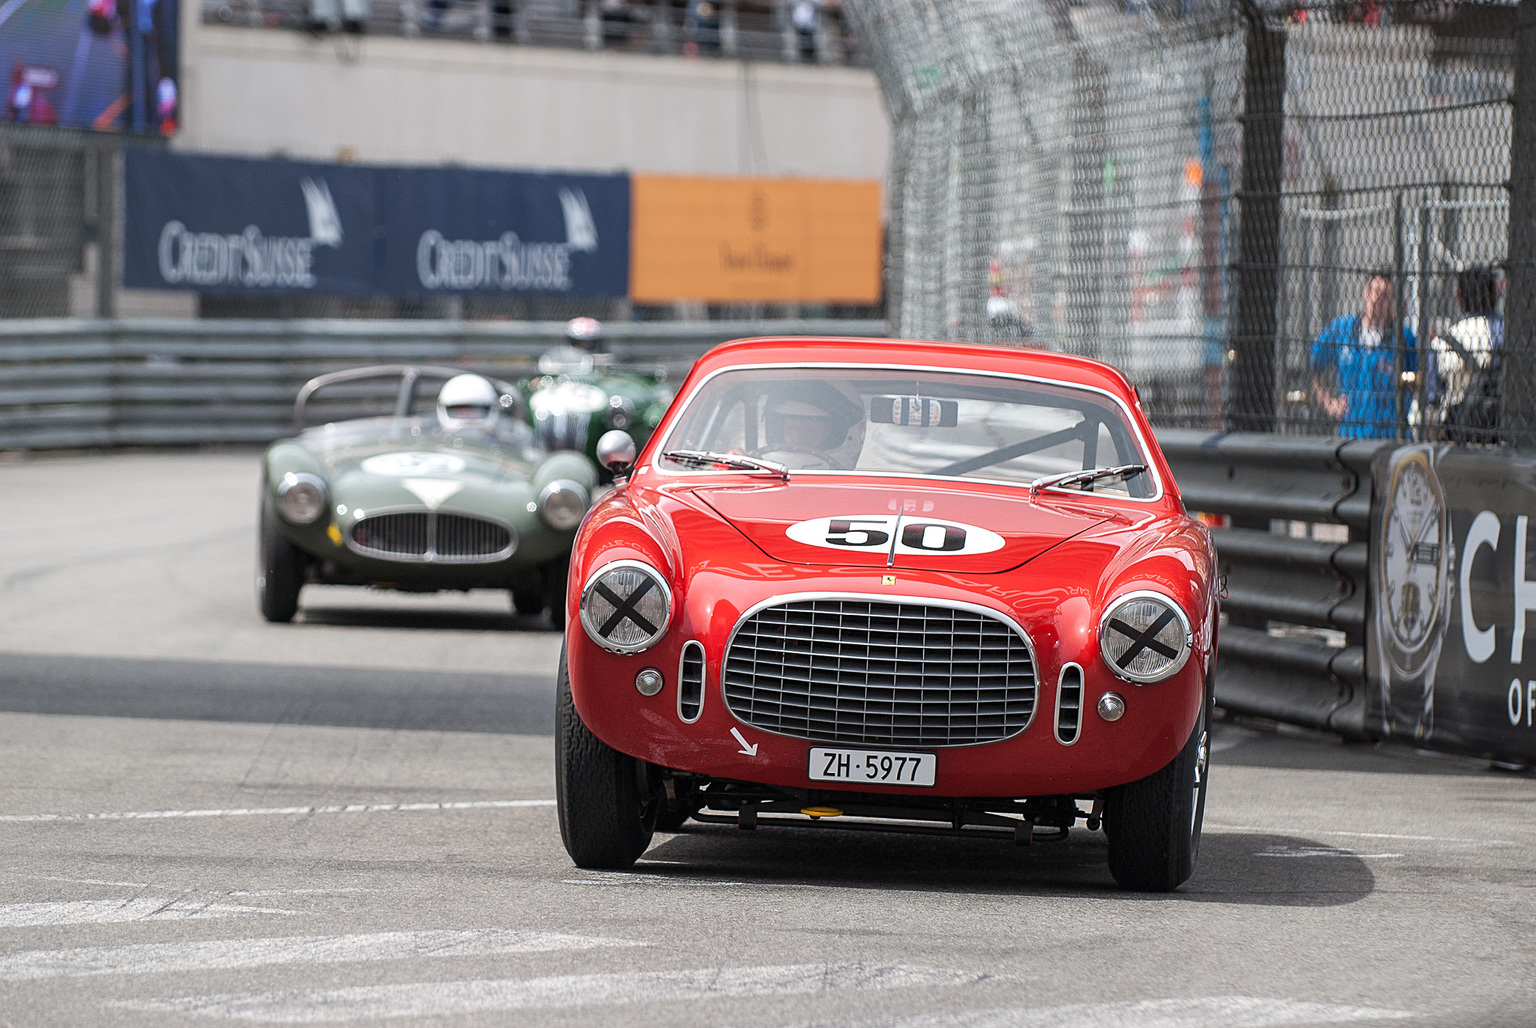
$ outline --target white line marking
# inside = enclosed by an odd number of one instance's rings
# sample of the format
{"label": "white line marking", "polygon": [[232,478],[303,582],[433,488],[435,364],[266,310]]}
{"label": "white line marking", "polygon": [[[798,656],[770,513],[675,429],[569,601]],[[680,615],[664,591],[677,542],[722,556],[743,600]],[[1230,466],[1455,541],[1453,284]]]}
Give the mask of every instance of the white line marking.
{"label": "white line marking", "polygon": [[349,935],[218,940],[177,943],[28,951],[0,956],[0,981],[105,974],[151,974],[293,964],[320,964],[450,956],[473,956],[647,945],[623,939],[516,930],[431,930],[410,932],[387,932]]}
{"label": "white line marking", "polygon": [[1407,1011],[1236,996],[1229,996],[1024,1008],[1001,1009],[814,1022],[782,1028],[1277,1028],[1284,1025],[1335,1024],[1358,1021],[1397,1020],[1421,1016]]}
{"label": "white line marking", "polygon": [[60,814],[22,814],[0,815],[0,823],[71,822],[171,819],[250,816],[437,811],[555,806],[555,800],[527,799],[513,800],[376,804],[324,805],[263,808],[249,808]]}
{"label": "white line marking", "polygon": [[1299,858],[1344,858],[1367,859],[1395,859],[1403,857],[1401,853],[1362,853],[1328,847],[1286,846],[1272,846],[1262,850],[1255,851],[1253,855],[1260,857]]}
{"label": "white line marking", "polygon": [[1491,846],[1510,847],[1518,844],[1506,840],[1486,839],[1479,840],[1460,838],[1382,833],[1359,832],[1232,825],[1206,821],[1204,828],[1250,834],[1287,835],[1320,835],[1355,838],[1434,842],[1478,847]]}
{"label": "white line marking", "polygon": [[580,1007],[595,1004],[658,1002],[772,995],[831,994],[837,991],[964,985],[986,980],[988,975],[922,967],[853,963],[680,970],[556,976],[521,980],[458,981],[264,993],[235,994],[117,1003],[122,1008],[159,1013],[191,1014],[258,1021],[306,1023],[372,1018],[425,1018],[477,1012]]}
{"label": "white line marking", "polygon": [[0,904],[0,927],[40,926],[117,923],[148,920],[159,921],[202,919],[265,914],[296,914],[296,911],[198,901],[181,898],[138,897],[130,899],[110,899]]}

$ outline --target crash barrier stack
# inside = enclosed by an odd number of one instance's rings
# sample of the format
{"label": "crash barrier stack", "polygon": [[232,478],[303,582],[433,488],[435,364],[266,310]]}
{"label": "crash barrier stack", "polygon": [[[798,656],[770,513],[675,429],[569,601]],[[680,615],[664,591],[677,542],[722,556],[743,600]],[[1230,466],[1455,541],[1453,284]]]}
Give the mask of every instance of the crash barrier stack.
{"label": "crash barrier stack", "polygon": [[1229,711],[1360,737],[1366,734],[1367,630],[1370,611],[1369,540],[1372,512],[1372,460],[1391,449],[1390,443],[1258,434],[1229,434],[1167,429],[1157,434],[1188,508],[1212,523],[1224,589],[1218,659],[1217,703]]}
{"label": "crash barrier stack", "polygon": [[[294,399],[303,382],[322,373],[373,363],[427,363],[456,365],[512,380],[535,374],[537,355],[565,341],[563,322],[173,321],[0,321],[0,450],[270,442],[291,432]],[[608,323],[603,347],[614,366],[663,375],[678,383],[698,355],[722,341],[752,335],[801,335],[884,336],[885,324],[877,321],[786,321]]]}

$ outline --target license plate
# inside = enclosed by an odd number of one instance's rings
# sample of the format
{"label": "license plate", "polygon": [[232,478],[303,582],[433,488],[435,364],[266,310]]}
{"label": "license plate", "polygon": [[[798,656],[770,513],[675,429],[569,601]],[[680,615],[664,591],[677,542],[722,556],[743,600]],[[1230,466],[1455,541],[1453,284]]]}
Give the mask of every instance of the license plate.
{"label": "license plate", "polygon": [[861,784],[935,786],[936,754],[815,747],[810,750],[808,775],[811,780]]}

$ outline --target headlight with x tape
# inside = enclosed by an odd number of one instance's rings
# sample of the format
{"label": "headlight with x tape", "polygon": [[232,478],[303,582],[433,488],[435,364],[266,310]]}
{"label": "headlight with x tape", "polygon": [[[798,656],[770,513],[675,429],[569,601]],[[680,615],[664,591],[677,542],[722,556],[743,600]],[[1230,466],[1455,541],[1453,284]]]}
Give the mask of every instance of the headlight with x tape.
{"label": "headlight with x tape", "polygon": [[671,599],[670,591],[660,573],[654,568],[638,561],[620,560],[604,565],[589,580],[582,593],[580,609],[581,622],[589,637],[603,649],[622,654],[638,653],[654,645],[666,631],[670,619]]}
{"label": "headlight with x tape", "polygon": [[1170,599],[1156,592],[1140,591],[1126,594],[1116,599],[1109,607],[1100,624],[1100,648],[1105,661],[1118,676],[1135,683],[1145,684],[1163,681],[1178,672],[1187,660],[1192,647],[1192,631],[1185,613]]}

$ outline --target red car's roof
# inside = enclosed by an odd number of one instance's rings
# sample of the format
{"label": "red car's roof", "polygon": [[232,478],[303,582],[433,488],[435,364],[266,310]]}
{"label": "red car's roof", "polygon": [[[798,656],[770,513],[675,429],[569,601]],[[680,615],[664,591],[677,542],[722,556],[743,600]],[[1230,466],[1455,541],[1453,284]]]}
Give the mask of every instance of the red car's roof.
{"label": "red car's roof", "polygon": [[931,363],[941,367],[1037,376],[1067,383],[1106,389],[1136,404],[1135,391],[1117,368],[1083,357],[1038,350],[946,342],[872,338],[808,337],[759,337],[726,342],[710,350],[695,364],[695,374],[730,365],[763,362],[866,362],[878,364]]}

